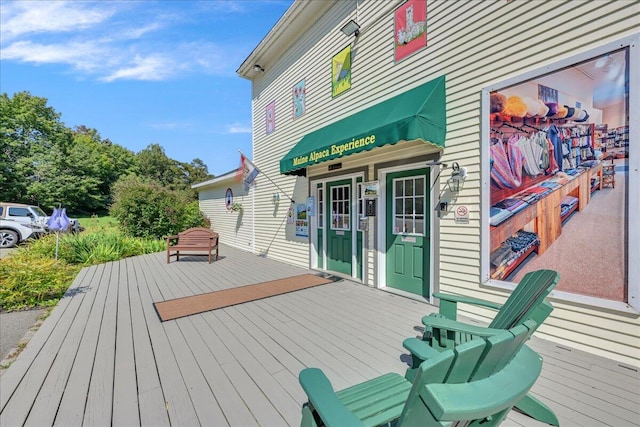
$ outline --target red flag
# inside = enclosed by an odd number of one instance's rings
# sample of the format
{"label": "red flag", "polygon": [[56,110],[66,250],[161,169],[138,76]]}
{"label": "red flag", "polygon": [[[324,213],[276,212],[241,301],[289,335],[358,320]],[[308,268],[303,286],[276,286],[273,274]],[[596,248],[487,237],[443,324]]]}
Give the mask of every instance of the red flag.
{"label": "red flag", "polygon": [[237,182],[241,182],[242,181],[244,168],[246,157],[241,153],[240,165],[237,171],[236,176],[236,180]]}

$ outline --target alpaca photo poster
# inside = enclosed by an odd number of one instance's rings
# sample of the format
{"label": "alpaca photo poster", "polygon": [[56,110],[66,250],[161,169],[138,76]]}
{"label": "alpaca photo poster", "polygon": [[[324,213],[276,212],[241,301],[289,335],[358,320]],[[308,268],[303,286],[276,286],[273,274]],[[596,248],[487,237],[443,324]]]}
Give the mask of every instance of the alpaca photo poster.
{"label": "alpaca photo poster", "polygon": [[426,2],[425,0],[409,0],[396,10],[394,22],[395,23],[394,40],[395,61],[397,62],[427,46]]}

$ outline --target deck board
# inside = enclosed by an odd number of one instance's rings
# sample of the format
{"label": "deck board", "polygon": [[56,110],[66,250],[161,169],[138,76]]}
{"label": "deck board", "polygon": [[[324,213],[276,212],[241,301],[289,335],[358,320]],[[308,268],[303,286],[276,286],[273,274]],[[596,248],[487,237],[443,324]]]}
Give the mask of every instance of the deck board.
{"label": "deck board", "polygon": [[[337,390],[388,372],[404,373],[410,357],[402,347],[402,339],[422,334],[421,317],[437,310],[425,303],[346,280],[161,323],[153,306],[155,302],[309,273],[303,269],[222,245],[220,259],[211,264],[199,257],[188,257],[166,264],[164,253],[152,254],[85,268],[12,366],[2,374],[0,385],[0,425],[62,425],[167,426],[171,425],[262,426],[299,425],[301,405],[306,399],[297,379],[300,370],[311,366],[323,369]],[[529,344],[544,357],[543,372],[531,391],[555,411],[563,426],[640,426],[640,376],[637,368],[534,337]],[[503,425],[507,427],[544,426],[513,410]]]}

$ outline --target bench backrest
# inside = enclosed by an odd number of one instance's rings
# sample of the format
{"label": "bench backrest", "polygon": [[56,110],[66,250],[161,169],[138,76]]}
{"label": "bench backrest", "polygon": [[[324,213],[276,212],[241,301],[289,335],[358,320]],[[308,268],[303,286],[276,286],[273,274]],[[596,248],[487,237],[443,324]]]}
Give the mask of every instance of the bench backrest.
{"label": "bench backrest", "polygon": [[481,426],[497,426],[506,416],[511,409],[531,388],[541,372],[542,360],[537,354],[523,344],[535,327],[535,322],[528,321],[521,325],[488,338],[476,338],[455,348],[438,354],[422,363],[417,371],[412,388],[398,423],[397,427],[432,426],[451,421],[472,421],[483,420]]}
{"label": "bench backrest", "polygon": [[178,234],[178,244],[186,245],[195,244],[195,245],[212,240],[214,245],[217,244],[219,234],[207,228],[201,227],[196,228],[191,228],[179,233]]}

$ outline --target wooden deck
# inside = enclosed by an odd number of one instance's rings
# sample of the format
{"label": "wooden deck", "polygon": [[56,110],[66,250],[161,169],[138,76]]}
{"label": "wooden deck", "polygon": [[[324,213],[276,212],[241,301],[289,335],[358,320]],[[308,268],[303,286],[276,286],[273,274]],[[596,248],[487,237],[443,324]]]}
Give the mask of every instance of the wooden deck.
{"label": "wooden deck", "polygon": [[[409,359],[401,344],[403,338],[420,334],[420,318],[435,309],[423,303],[347,281],[342,281],[249,303],[161,323],[153,307],[153,302],[302,274],[308,271],[221,245],[221,259],[211,264],[200,258],[186,258],[166,265],[164,253],[141,256],[83,269],[67,293],[8,370],[0,378],[0,425],[4,427],[23,425],[47,426],[104,425],[125,426],[143,425],[272,426],[300,425],[300,409],[305,397],[296,376],[306,366],[322,367],[338,390],[389,371],[404,373]],[[534,338],[530,345],[544,357],[543,373],[532,391],[556,411],[562,426],[640,426],[640,377],[637,371],[616,362]],[[513,410],[504,426],[535,426],[542,425]]]}

